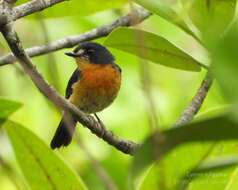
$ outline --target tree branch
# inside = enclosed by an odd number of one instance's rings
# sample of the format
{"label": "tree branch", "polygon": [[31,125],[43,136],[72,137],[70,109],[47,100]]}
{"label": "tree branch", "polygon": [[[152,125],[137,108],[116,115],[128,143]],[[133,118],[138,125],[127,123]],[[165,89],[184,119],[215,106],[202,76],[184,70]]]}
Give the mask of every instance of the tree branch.
{"label": "tree branch", "polygon": [[33,0],[18,6],[12,9],[11,17],[12,21],[14,21],[18,19],[29,15],[33,13],[41,11],[58,3],[60,3],[67,0]]}
{"label": "tree branch", "polygon": [[[93,29],[80,35],[77,35],[71,36],[51,42],[45,45],[37,46],[30,48],[29,48],[25,50],[28,55],[28,56],[32,57],[46,54],[55,51],[65,48],[69,48],[73,47],[79,43],[85,41],[87,41],[95,39],[101,37],[106,36],[114,29],[120,26],[129,26],[137,24],[141,22],[150,16],[152,14],[142,9],[136,9],[128,14],[119,18],[110,24],[99,27],[95,29]],[[15,56],[11,53],[0,58],[0,66],[13,63],[17,60]],[[135,15],[138,17],[137,22],[134,22],[135,18],[134,20]]]}
{"label": "tree branch", "polygon": [[[10,22],[14,21],[18,19],[36,12],[41,11],[49,7],[62,2],[67,0],[33,0],[18,6],[14,8],[9,9],[10,4],[11,6],[18,0],[0,0],[1,9],[0,12],[0,25],[5,25]],[[7,13],[6,11],[7,8]]]}
{"label": "tree branch", "polygon": [[183,112],[176,122],[175,125],[175,126],[179,126],[187,123],[191,121],[200,109],[203,103],[212,84],[213,80],[210,75],[210,72],[208,71],[195,95],[192,100],[191,102]]}
{"label": "tree branch", "polygon": [[28,56],[25,52],[19,39],[16,33],[12,28],[11,24],[7,24],[0,29],[9,46],[14,55],[16,56],[20,64],[26,73],[41,92],[53,103],[62,110],[70,112],[76,116],[81,124],[86,127],[94,134],[119,150],[127,154],[132,154],[138,145],[135,142],[127,141],[115,136],[112,132],[108,131],[102,126],[91,116],[87,115],[77,108],[77,107],[70,103],[56,92],[54,88],[53,88],[43,79],[42,75],[38,72],[36,68],[32,63]]}

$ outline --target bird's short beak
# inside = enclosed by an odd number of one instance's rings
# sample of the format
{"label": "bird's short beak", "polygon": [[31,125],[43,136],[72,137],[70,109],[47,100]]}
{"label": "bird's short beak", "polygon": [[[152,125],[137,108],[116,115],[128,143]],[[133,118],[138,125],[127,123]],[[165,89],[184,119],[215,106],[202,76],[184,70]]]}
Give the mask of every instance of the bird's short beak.
{"label": "bird's short beak", "polygon": [[65,55],[72,57],[76,57],[78,56],[74,53],[70,52],[66,52]]}

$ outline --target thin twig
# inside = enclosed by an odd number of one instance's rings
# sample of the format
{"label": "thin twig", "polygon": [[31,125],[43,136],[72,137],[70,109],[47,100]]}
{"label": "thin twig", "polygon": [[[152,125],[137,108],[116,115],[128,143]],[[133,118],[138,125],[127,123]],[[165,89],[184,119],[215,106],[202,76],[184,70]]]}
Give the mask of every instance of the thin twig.
{"label": "thin twig", "polygon": [[[187,123],[191,121],[200,109],[211,87],[213,82],[213,78],[210,76],[210,72],[208,71],[205,76],[197,92],[190,103],[181,115],[177,121],[176,120],[175,126],[180,126]],[[202,163],[209,155],[216,145],[216,143],[214,143],[207,151],[203,156],[199,162],[192,168],[188,174],[192,173],[195,169],[199,167]],[[189,185],[189,179],[185,179],[190,176],[183,176],[180,181],[179,185],[179,189],[183,190],[184,189]]]}
{"label": "thin twig", "polygon": [[183,125],[191,121],[200,109],[204,101],[211,86],[213,81],[213,79],[210,75],[210,72],[208,71],[195,95],[190,103],[186,108],[178,119],[175,124],[175,126],[178,126]]}
{"label": "thin twig", "polygon": [[18,6],[12,9],[11,17],[12,21],[15,21],[20,18],[27,16],[36,12],[38,12],[50,7],[54,5],[62,2],[67,0],[33,0]]}
{"label": "thin twig", "polygon": [[[45,45],[37,46],[32,47],[25,50],[28,55],[28,56],[33,57],[50,53],[65,48],[69,48],[73,47],[79,43],[85,41],[87,41],[95,39],[102,37],[107,36],[111,31],[120,26],[129,26],[137,24],[141,22],[150,16],[152,14],[142,9],[137,9],[135,10],[134,10],[130,13],[126,15],[119,18],[110,24],[105,25],[88,31],[84,33],[79,35],[69,36],[49,43]],[[0,58],[0,66],[7,65],[5,64],[10,64],[16,61],[16,59],[12,53],[11,53]],[[138,16],[137,17],[137,22],[133,22],[134,20],[134,15]]]}
{"label": "thin twig", "polygon": [[[10,6],[14,4],[17,0],[0,0],[1,7],[0,14],[0,25],[4,25],[13,21],[15,21],[18,19],[26,16],[36,12],[41,11],[49,7],[62,2],[67,0],[33,0],[23,4],[11,9],[8,9],[9,4]],[[6,12],[6,8],[7,10],[7,15]]]}

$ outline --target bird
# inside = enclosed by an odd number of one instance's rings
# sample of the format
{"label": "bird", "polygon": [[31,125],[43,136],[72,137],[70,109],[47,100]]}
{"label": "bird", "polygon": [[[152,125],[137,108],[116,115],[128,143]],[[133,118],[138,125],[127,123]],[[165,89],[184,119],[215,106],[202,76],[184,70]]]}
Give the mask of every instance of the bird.
{"label": "bird", "polygon": [[[86,114],[94,114],[96,118],[100,121],[96,113],[101,111],[109,106],[114,100],[117,96],[120,89],[121,83],[121,68],[115,63],[115,59],[111,52],[104,46],[94,42],[82,42],[71,52],[64,53],[66,55],[75,59],[77,67],[71,76],[66,87],[65,98]],[[55,133],[50,145],[52,149],[58,148],[69,145],[72,140],[72,138],[77,122],[77,118],[72,114],[68,112],[63,112],[61,120]]]}

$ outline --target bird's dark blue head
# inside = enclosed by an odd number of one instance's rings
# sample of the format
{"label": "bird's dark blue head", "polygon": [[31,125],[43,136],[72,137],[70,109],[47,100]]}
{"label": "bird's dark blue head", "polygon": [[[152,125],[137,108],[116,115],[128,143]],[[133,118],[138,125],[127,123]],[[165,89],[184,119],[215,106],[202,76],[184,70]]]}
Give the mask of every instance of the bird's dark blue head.
{"label": "bird's dark blue head", "polygon": [[73,52],[68,53],[64,53],[67,55],[75,58],[79,58],[88,61],[93,64],[110,64],[114,62],[114,58],[112,54],[103,46],[97,43],[91,42],[82,42],[84,43],[80,43],[73,51]]}

